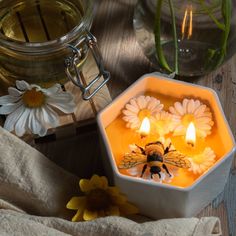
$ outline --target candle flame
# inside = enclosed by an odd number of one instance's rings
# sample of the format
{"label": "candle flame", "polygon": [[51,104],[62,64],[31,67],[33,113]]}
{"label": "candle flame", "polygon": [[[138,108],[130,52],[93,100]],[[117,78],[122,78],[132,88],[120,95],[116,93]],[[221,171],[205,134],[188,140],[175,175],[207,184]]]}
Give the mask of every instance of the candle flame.
{"label": "candle flame", "polygon": [[150,122],[148,118],[146,117],[145,117],[142,122],[140,127],[139,132],[143,138],[144,137],[147,136],[150,132]]}
{"label": "candle flame", "polygon": [[185,33],[187,29],[187,39],[190,39],[192,35],[193,27],[193,14],[192,5],[188,6],[187,7],[185,10],[183,19],[181,28],[182,38],[183,40],[185,37]]}
{"label": "candle flame", "polygon": [[186,143],[192,145],[190,146],[194,146],[196,141],[196,130],[194,125],[193,122],[191,122],[188,127],[186,133],[186,138],[185,136]]}

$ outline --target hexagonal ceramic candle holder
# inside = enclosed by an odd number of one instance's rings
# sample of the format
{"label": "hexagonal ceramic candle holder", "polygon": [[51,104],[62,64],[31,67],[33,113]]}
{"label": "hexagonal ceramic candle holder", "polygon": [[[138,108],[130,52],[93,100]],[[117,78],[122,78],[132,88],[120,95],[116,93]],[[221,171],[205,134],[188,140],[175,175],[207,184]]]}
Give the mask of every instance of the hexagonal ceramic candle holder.
{"label": "hexagonal ceramic candle holder", "polygon": [[[235,149],[235,142],[217,95],[213,89],[171,79],[159,73],[151,73],[143,76],[132,85],[119,96],[107,107],[98,115],[98,124],[100,131],[104,155],[103,154],[104,165],[108,175],[127,197],[129,201],[135,204],[139,207],[141,213],[145,215],[156,219],[178,217],[190,217],[196,215],[216,197],[219,193],[223,191],[231,166]],[[218,137],[212,148],[217,147],[220,151],[220,155],[214,165],[196,179],[188,186],[177,186],[165,184],[126,175],[121,173],[117,166],[116,157],[114,153],[114,148],[111,144],[111,140],[112,136],[108,136],[106,129],[115,119],[121,115],[121,112],[125,105],[132,98],[144,94],[155,94],[167,97],[169,96],[176,99],[190,98],[195,98],[208,103],[212,111],[214,119],[214,134]],[[120,145],[126,137],[125,131],[119,137],[113,137],[118,140],[116,145]],[[115,131],[114,136],[118,136]]]}

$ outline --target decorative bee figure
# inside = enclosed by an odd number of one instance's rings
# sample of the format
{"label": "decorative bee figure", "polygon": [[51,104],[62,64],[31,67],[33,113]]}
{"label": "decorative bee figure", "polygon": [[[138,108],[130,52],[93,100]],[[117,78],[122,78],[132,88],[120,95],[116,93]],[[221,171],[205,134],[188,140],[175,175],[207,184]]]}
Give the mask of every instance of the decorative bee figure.
{"label": "decorative bee figure", "polygon": [[119,166],[117,166],[121,169],[128,169],[140,164],[144,163],[145,165],[144,164],[141,175],[142,178],[148,166],[150,167],[150,171],[151,177],[152,179],[154,174],[157,174],[161,180],[161,168],[163,168],[170,177],[171,175],[165,163],[168,164],[181,168],[183,168],[187,169],[191,167],[191,164],[189,160],[184,155],[179,152],[175,150],[170,150],[171,144],[167,147],[165,148],[163,143],[159,141],[155,142],[146,144],[145,148],[139,147],[141,146],[136,145],[137,149],[133,151],[125,154]]}

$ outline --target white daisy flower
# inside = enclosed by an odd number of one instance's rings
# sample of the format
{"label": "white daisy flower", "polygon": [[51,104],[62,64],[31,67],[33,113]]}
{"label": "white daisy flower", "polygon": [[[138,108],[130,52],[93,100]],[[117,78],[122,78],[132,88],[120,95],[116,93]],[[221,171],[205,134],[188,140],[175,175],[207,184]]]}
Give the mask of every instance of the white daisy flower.
{"label": "white daisy flower", "polygon": [[46,133],[48,128],[58,126],[59,122],[57,111],[58,110],[68,114],[73,112],[75,108],[75,104],[73,100],[73,97],[70,93],[62,91],[61,87],[58,83],[47,89],[41,88],[40,86],[32,84],[31,85],[24,81],[16,81],[16,88],[13,87],[9,87],[8,90],[9,95],[7,95],[0,97],[0,114],[7,115],[6,122],[5,120],[4,128],[11,132],[14,130],[17,136],[22,136],[27,132],[31,132],[40,136],[44,136]]}
{"label": "white daisy flower", "polygon": [[170,113],[165,111],[162,111],[158,113],[154,116],[154,120],[155,119],[153,123],[157,133],[161,136],[163,136],[167,134],[172,131],[173,131],[175,124],[173,121],[172,113],[171,115]]}
{"label": "white daisy flower", "polygon": [[124,117],[123,115],[123,120],[127,122],[127,127],[133,129],[139,129],[144,118],[147,117],[151,119],[157,114],[162,111],[162,110],[164,106],[165,105],[161,104],[159,100],[153,97],[141,95],[139,97],[131,99],[126,105],[124,110],[123,111]]}
{"label": "white daisy flower", "polygon": [[215,154],[213,150],[210,148],[208,147],[204,149],[204,151],[200,154],[196,155],[190,158],[189,159],[191,163],[191,167],[188,170],[193,172],[195,174],[201,174],[211,167],[214,164],[216,155]]}
{"label": "white daisy flower", "polygon": [[200,137],[205,137],[211,133],[211,129],[214,123],[212,119],[212,114],[209,108],[198,100],[189,99],[185,99],[181,102],[183,103],[177,102],[172,106],[168,109],[173,115],[173,120],[175,124],[173,135],[185,135],[186,133],[187,128],[191,121],[192,122],[193,122],[196,128],[196,135]]}

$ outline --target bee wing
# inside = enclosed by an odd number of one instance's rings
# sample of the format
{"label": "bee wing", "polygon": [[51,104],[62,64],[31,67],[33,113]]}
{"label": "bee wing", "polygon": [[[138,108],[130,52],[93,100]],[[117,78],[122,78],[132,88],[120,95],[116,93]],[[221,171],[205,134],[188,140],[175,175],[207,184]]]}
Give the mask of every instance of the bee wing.
{"label": "bee wing", "polygon": [[130,153],[126,153],[118,166],[121,169],[128,169],[133,167],[139,164],[146,163],[147,159],[145,155],[141,154],[141,153],[132,152]]}
{"label": "bee wing", "polygon": [[177,167],[178,167],[182,168],[187,169],[191,167],[191,163],[190,162],[187,158],[186,156],[175,150],[174,150],[172,151],[171,151],[167,153],[163,156],[164,162],[165,163],[173,165]]}

